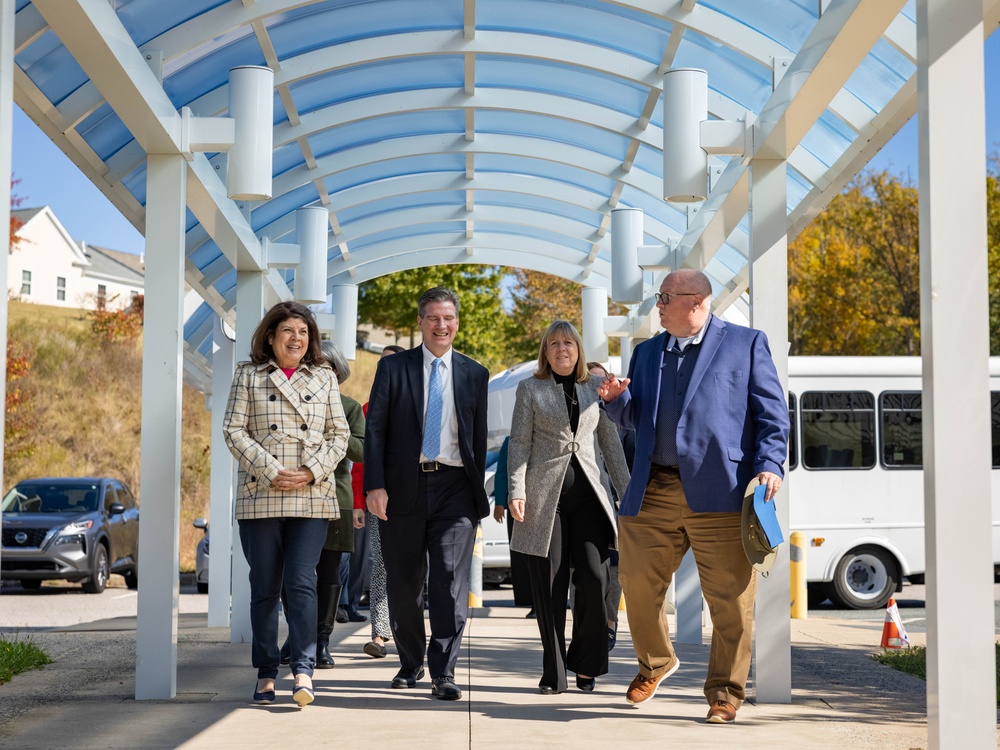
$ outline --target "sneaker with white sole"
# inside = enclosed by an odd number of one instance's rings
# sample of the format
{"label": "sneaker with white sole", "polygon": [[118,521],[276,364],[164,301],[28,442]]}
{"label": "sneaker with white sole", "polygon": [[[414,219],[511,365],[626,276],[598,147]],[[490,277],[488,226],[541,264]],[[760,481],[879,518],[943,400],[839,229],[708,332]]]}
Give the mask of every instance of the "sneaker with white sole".
{"label": "sneaker with white sole", "polygon": [[680,665],[679,659],[675,657],[673,663],[662,673],[656,677],[646,677],[640,673],[631,682],[626,694],[626,702],[632,705],[640,705],[653,697],[662,681],[676,672]]}

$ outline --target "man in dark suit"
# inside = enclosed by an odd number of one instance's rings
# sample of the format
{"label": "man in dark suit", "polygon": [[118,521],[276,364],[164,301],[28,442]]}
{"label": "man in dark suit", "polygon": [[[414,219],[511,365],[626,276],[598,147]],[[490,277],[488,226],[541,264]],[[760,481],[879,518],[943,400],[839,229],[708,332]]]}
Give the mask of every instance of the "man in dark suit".
{"label": "man in dark suit", "polygon": [[[470,568],[477,523],[490,512],[484,485],[486,455],[488,371],[481,365],[451,348],[459,326],[459,300],[452,291],[439,287],[425,291],[418,302],[418,324],[424,341],[421,346],[380,360],[372,387],[365,438],[364,484],[368,510],[378,518],[387,578],[389,614],[402,667],[391,683],[393,688],[413,688],[422,676],[425,650],[435,698],[457,701],[462,695],[454,680],[468,609]],[[429,561],[428,595],[431,636],[428,647],[424,625],[423,587]]]}
{"label": "man in dark suit", "polygon": [[656,296],[660,320],[666,332],[636,346],[626,380],[610,376],[599,391],[609,415],[620,426],[635,429],[635,453],[631,479],[619,509],[620,577],[627,597],[629,625],[640,669],[625,695],[628,703],[638,705],[653,697],[660,682],[678,669],[679,662],[670,643],[663,603],[666,591],[686,551],[693,547],[703,591],[713,618],[713,634],[704,693],[709,703],[708,723],[732,723],[743,700],[751,658],[751,639],[756,577],[742,547],[741,516],[745,488],[755,478],[765,487],[768,502],[781,485],[789,430],[787,402],[763,332],[721,321],[711,313],[712,288],[702,272],[684,268],[666,276]]}

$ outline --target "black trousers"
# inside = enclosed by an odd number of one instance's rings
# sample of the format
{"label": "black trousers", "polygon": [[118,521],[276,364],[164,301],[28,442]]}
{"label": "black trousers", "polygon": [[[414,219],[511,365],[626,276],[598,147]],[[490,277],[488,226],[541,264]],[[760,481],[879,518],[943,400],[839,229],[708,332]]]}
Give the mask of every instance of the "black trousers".
{"label": "black trousers", "polygon": [[[530,582],[527,565],[527,555],[510,549],[510,569],[514,600],[514,607],[532,607],[532,602]],[[506,513],[507,537],[509,542],[512,535],[514,520],[508,509]]]}
{"label": "black trousers", "polygon": [[[567,687],[566,670],[593,677],[608,673],[607,624],[605,610],[605,598],[608,584],[607,563],[613,532],[611,523],[592,490],[585,485],[583,491],[561,495],[547,557],[526,555],[536,617],[543,648],[543,673],[539,683],[563,692]],[[572,565],[575,593],[571,642],[568,651],[565,644],[567,600]]]}
{"label": "black trousers", "polygon": [[[379,521],[379,530],[386,572],[389,616],[402,668],[416,671],[422,666],[425,654],[431,678],[442,676],[454,677],[469,607],[469,578],[476,528],[478,521],[471,487],[464,469],[454,468],[420,475],[418,479],[418,512],[403,515],[393,514],[391,491],[386,521]],[[428,599],[431,634],[428,646],[424,622],[423,588],[426,577],[428,582]]]}

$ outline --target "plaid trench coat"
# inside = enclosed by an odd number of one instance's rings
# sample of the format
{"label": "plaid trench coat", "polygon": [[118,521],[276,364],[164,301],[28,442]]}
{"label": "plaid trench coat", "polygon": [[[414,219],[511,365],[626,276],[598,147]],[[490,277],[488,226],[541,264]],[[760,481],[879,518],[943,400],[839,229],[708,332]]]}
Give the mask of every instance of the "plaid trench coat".
{"label": "plaid trench coat", "polygon": [[[223,429],[225,441],[244,473],[236,500],[236,520],[283,517],[338,519],[340,514],[335,491],[334,470],[346,453],[350,429],[343,410],[336,376],[331,367],[301,365],[289,379],[274,361],[261,364],[242,362],[237,365],[225,415]],[[314,482],[307,488],[294,493],[270,489],[270,485],[281,469],[305,466],[313,472]]]}

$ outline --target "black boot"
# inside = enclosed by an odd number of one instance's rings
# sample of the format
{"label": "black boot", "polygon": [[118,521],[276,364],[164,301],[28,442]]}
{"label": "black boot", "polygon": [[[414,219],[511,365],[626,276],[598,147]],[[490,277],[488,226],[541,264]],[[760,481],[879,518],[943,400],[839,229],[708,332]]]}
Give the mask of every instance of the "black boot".
{"label": "black boot", "polygon": [[317,590],[317,646],[315,667],[319,669],[334,669],[335,663],[329,651],[329,640],[334,627],[338,604],[343,587],[342,585],[318,585]]}
{"label": "black boot", "polygon": [[[286,638],[280,649],[280,662],[282,665],[286,665],[290,663],[290,644],[289,639],[286,635]],[[287,598],[284,586],[282,586],[280,596],[283,611],[287,622],[288,612],[288,605]]]}

